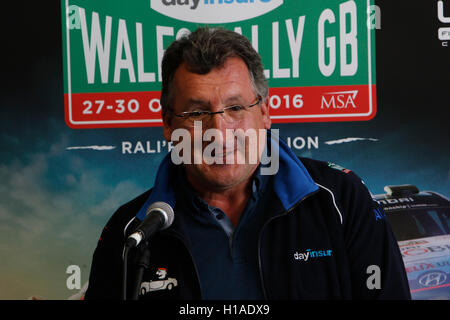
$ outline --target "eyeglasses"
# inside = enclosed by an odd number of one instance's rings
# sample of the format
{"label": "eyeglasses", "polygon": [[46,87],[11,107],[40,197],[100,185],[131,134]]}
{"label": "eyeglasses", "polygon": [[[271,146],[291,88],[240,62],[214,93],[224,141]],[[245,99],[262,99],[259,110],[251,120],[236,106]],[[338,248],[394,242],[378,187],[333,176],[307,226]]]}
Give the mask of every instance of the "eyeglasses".
{"label": "eyeglasses", "polygon": [[[212,119],[213,115],[218,114],[222,114],[224,120],[230,123],[239,121],[245,118],[246,113],[250,108],[260,104],[263,98],[259,97],[255,103],[246,106],[240,105],[233,105],[226,107],[221,110],[215,112],[199,110],[200,111],[193,111],[183,112],[178,114],[174,114],[175,116],[183,119],[185,125],[190,126],[194,126],[194,121],[200,121],[204,124],[205,123],[209,123]],[[169,111],[173,113],[173,111],[169,109]]]}

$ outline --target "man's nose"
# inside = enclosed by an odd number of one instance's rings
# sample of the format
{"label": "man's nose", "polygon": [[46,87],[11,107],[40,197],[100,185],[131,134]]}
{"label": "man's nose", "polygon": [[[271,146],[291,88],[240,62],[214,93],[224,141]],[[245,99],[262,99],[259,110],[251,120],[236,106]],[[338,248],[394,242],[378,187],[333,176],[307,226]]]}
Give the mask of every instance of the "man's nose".
{"label": "man's nose", "polygon": [[210,119],[208,124],[208,128],[212,128],[220,130],[226,129],[227,125],[227,124],[224,117],[224,113],[223,112],[219,112],[211,115],[210,114]]}

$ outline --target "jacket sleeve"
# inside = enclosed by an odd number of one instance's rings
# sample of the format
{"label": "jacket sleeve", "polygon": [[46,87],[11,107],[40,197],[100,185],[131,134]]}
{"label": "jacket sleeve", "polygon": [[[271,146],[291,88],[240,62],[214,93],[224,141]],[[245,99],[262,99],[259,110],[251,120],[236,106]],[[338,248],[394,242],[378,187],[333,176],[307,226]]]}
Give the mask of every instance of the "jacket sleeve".
{"label": "jacket sleeve", "polygon": [[354,299],[411,299],[409,287],[404,265],[398,245],[385,214],[379,204],[374,200],[366,187],[355,174],[350,173],[349,177],[350,183],[345,187],[341,187],[341,197],[344,208],[344,236],[350,264],[352,295]]}
{"label": "jacket sleeve", "polygon": [[113,224],[113,220],[110,220],[103,230],[93,255],[89,279],[89,283],[87,291],[85,295],[85,300],[104,299],[108,299],[121,300],[121,286],[122,288],[121,279],[122,279],[121,250],[123,247],[123,239],[117,231],[117,227]]}
{"label": "jacket sleeve", "polygon": [[[102,232],[93,255],[90,272],[88,289],[85,295],[85,300],[100,299],[109,299],[120,300],[122,297],[122,290],[123,264],[122,255],[125,237],[124,232],[125,227],[128,226],[128,230],[132,230],[133,226],[130,222],[135,216],[150,194],[151,190],[148,190],[131,201],[121,206],[112,216],[107,223]],[[131,254],[128,261],[131,262]]]}

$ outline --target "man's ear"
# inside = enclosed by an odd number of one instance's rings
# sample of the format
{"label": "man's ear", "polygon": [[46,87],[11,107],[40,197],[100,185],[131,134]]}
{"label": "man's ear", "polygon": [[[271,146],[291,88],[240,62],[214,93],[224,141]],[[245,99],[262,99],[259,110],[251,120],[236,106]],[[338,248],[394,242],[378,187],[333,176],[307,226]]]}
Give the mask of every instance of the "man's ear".
{"label": "man's ear", "polygon": [[267,99],[262,100],[260,109],[261,107],[262,118],[264,125],[265,129],[270,129],[271,125],[271,121],[269,111],[269,97],[265,98]]}
{"label": "man's ear", "polygon": [[173,130],[171,126],[172,122],[172,117],[166,112],[164,116],[163,117],[163,135],[167,142],[170,142]]}

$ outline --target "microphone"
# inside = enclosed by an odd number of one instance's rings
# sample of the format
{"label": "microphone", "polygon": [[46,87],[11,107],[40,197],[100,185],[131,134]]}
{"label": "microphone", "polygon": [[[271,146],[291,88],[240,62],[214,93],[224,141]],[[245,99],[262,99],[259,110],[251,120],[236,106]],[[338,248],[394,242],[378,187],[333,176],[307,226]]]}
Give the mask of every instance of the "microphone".
{"label": "microphone", "polygon": [[171,206],[164,202],[154,202],[147,210],[146,216],[144,219],[137,227],[134,232],[126,239],[125,246],[129,248],[136,247],[143,240],[147,240],[151,235],[160,230],[166,229],[173,223],[174,219],[174,212]]}

